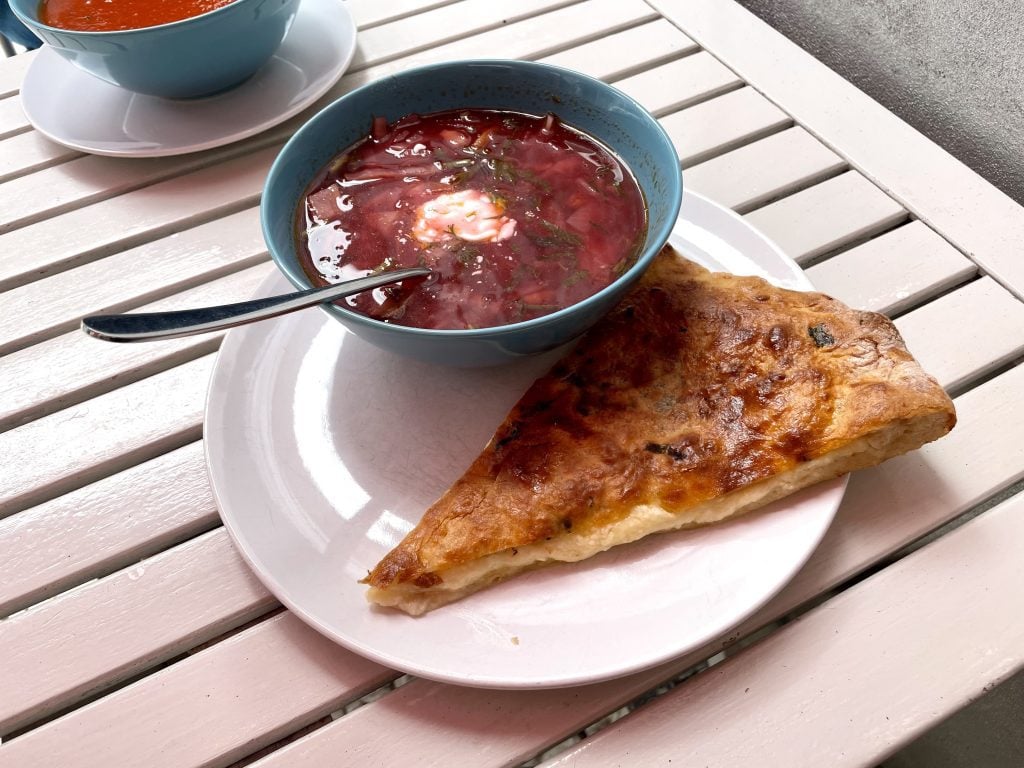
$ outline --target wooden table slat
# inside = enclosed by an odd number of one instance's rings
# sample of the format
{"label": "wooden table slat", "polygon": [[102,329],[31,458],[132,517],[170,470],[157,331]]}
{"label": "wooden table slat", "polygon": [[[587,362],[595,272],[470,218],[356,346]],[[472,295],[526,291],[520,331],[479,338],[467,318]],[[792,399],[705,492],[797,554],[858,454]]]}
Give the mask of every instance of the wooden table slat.
{"label": "wooden table slat", "polygon": [[[635,765],[665,765],[673,759],[696,765],[782,765],[800,767],[873,765],[1024,666],[1024,615],[1017,609],[1024,600],[1024,564],[1016,548],[1024,533],[1024,496],[1018,496],[854,587],[745,652],[696,677],[591,738],[547,766],[606,766],[626,753]],[[701,738],[680,738],[679,723]],[[766,738],[737,738],[737,733],[762,733]],[[930,638],[923,649],[920,642],[923,635]]]}
{"label": "wooden table slat", "polygon": [[360,31],[366,29],[442,6],[451,4],[460,0],[389,0],[385,3],[375,0],[345,0]]}
{"label": "wooden table slat", "polygon": [[0,68],[0,97],[6,98],[19,92],[24,75],[35,56],[36,51],[23,53],[5,60]]}
{"label": "wooden table slat", "polygon": [[12,613],[85,581],[146,557],[220,522],[206,475],[202,443],[195,442],[55,499],[0,520],[0,617]]}
{"label": "wooden table slat", "polygon": [[942,292],[968,280],[977,273],[977,266],[921,221],[913,221],[808,268],[806,273],[817,289],[834,296],[855,307],[895,315],[919,303],[926,297]]}
{"label": "wooden table slat", "polygon": [[291,613],[281,613],[85,707],[19,736],[0,747],[0,764],[5,768],[37,768],[41,765],[73,765],[79,768],[144,765],[148,768],[223,767],[281,738],[393,679],[395,673],[345,650],[301,623]]}
{"label": "wooden table slat", "polygon": [[742,213],[836,175],[847,168],[845,161],[800,127],[795,126],[689,168],[684,173],[684,186],[707,196],[719,203]]}
{"label": "wooden table slat", "polygon": [[1024,297],[1024,260],[1019,257],[1024,237],[1024,208],[974,171],[794,43],[733,0],[650,0],[651,5],[703,46],[721,58],[748,83],[762,92],[813,134],[821,137],[864,175],[896,199],[917,218],[923,220],[1020,297]]}
{"label": "wooden table slat", "polygon": [[[224,159],[256,150],[247,160],[240,158],[237,163],[249,162],[262,179],[279,148],[278,144],[290,135],[318,109],[362,83],[418,63],[442,60],[435,50],[422,52],[420,59],[414,62],[407,57],[346,76],[311,108],[269,131],[242,142],[201,153],[165,158],[135,159],[70,155],[43,139],[41,158],[30,151],[24,161],[31,166],[52,162],[51,153],[70,160],[71,164],[44,170],[9,182],[10,195],[5,195],[0,203],[0,232],[20,225],[31,239],[33,231],[30,223],[55,213],[110,199],[119,192],[133,190],[175,175],[216,163]],[[514,35],[521,56],[541,55],[551,49],[553,40],[564,40],[564,36],[554,33],[567,25],[580,35],[611,34],[624,25],[634,24],[651,16],[650,9],[639,0],[611,5],[606,13],[580,18],[580,9],[568,7],[543,17],[530,19],[450,43],[452,57],[490,56],[489,50]],[[631,50],[628,59],[635,66],[648,60],[648,56],[662,57],[668,40],[663,29],[653,29],[653,47],[649,52],[643,45]],[[25,155],[4,142],[0,144],[0,155],[13,157]],[[605,51],[617,49],[616,41],[604,37],[598,42]],[[0,247],[19,248],[20,240],[6,240],[0,233]],[[602,76],[599,57],[591,74]],[[686,38],[677,32],[675,45],[682,45]],[[5,287],[4,272],[0,267],[0,291]],[[0,162],[0,176],[5,168]],[[69,182],[68,171],[74,172]]]}
{"label": "wooden table slat", "polygon": [[[912,353],[951,391],[958,391],[970,382],[1020,357],[1024,351],[1024,304],[989,277],[983,277],[899,318],[896,324]],[[936,343],[935,335],[944,335],[941,345]],[[932,351],[941,346],[942,352]]]}
{"label": "wooden table slat", "polygon": [[0,291],[41,278],[50,272],[59,271],[186,228],[251,205],[258,201],[268,168],[276,154],[275,148],[204,169],[78,209],[0,235]]}
{"label": "wooden table slat", "polygon": [[[8,291],[4,297],[4,312],[0,319],[0,356],[76,327],[84,315],[119,311],[210,280],[268,259],[260,227],[258,207],[249,209],[109,256]],[[63,297],[59,303],[53,301],[54,295]]]}
{"label": "wooden table slat", "polygon": [[792,125],[791,119],[752,89],[744,87],[679,112],[671,114],[661,119],[662,124],[676,145],[682,166],[686,168]]}
{"label": "wooden table slat", "polygon": [[[154,343],[123,345],[99,341],[75,330],[4,357],[5,378],[0,379],[0,431],[40,417],[213,351],[218,347],[224,333],[212,333]],[[275,268],[264,263],[137,308],[144,311],[174,310],[228,303],[248,298]],[[53,376],[53,370],[61,370],[61,376]]]}
{"label": "wooden table slat", "polygon": [[[445,43],[350,75],[353,87],[410,67],[434,62],[467,58],[494,58],[499,51],[501,58],[538,59],[655,20],[658,16],[644,0],[590,0],[495,28],[463,39]],[[491,4],[494,9],[505,7]]]}
{"label": "wooden table slat", "polygon": [[0,144],[0,183],[82,156],[82,153],[55,143],[36,131],[30,131],[3,140]]}
{"label": "wooden table slat", "polygon": [[215,356],[208,355],[0,434],[0,456],[18,456],[0,476],[0,517],[53,498],[107,475],[198,439],[201,432],[205,393]]}
{"label": "wooden table slat", "polygon": [[696,51],[699,47],[675,27],[663,19],[657,19],[547,56],[540,60],[547,63],[585,72],[601,79],[614,81],[631,74],[644,65],[655,64]]}
{"label": "wooden table slat", "polygon": [[850,171],[747,214],[746,220],[778,243],[786,253],[803,265],[817,256],[886,230],[906,219],[908,214],[899,204],[855,171]]}
{"label": "wooden table slat", "polygon": [[262,615],[275,606],[276,601],[237,554],[225,530],[220,528],[62,595],[7,619],[0,637],[0,671],[6,684],[0,688],[0,733],[7,733],[64,708],[81,698],[130,677],[134,673],[171,658]]}
{"label": "wooden table slat", "polygon": [[490,0],[463,0],[457,4],[447,5],[361,32],[358,37],[356,50],[349,69],[354,72],[367,67],[412,54],[424,49],[433,47],[519,21],[578,2],[578,0],[521,0],[513,4],[498,6]]}
{"label": "wooden table slat", "polygon": [[12,95],[0,100],[0,140],[25,132],[32,128],[21,106],[21,98],[17,95]]}
{"label": "wooden table slat", "polygon": [[[415,747],[418,765],[448,768],[511,765],[575,732],[666,679],[709,657],[722,647],[766,625],[889,556],[912,541],[965,512],[996,491],[1020,480],[1024,473],[1024,444],[1013,436],[1024,432],[1024,413],[1018,408],[1007,414],[1004,404],[1024,397],[1023,367],[988,382],[957,399],[960,422],[949,436],[918,451],[854,475],[834,524],[806,565],[783,591],[726,637],[657,669],[600,685],[538,692],[473,691],[427,681],[413,681],[386,697],[287,746],[258,764],[260,768],[298,768],[323,763],[326,755],[359,754],[361,764],[392,765]],[[387,739],[366,738],[373,733],[387,734]]]}
{"label": "wooden table slat", "polygon": [[704,51],[667,63],[615,82],[615,86],[642,104],[656,117],[691,106],[700,100],[719,95],[741,86],[742,82],[727,68],[711,55]]}

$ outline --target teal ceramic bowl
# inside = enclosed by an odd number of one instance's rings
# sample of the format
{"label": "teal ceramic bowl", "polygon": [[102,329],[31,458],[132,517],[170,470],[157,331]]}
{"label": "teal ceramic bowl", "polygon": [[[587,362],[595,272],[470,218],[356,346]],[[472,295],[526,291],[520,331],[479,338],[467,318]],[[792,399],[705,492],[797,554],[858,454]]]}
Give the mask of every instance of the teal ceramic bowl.
{"label": "teal ceramic bowl", "polygon": [[281,43],[295,15],[300,0],[238,0],[208,13],[171,23],[139,29],[104,32],[87,32],[64,30],[45,25],[39,21],[39,0],[9,0],[10,7],[26,26],[65,59],[96,77],[133,92],[171,99],[191,98],[214,94],[240,84],[267,62]]}
{"label": "teal ceramic bowl", "polygon": [[478,108],[509,110],[540,115],[554,111],[562,121],[599,139],[628,165],[638,181],[648,207],[648,231],[637,262],[609,286],[575,305],[536,319],[497,327],[468,330],[429,330],[384,323],[332,304],[322,309],[364,340],[394,353],[439,364],[466,367],[499,364],[556,348],[580,335],[611,309],[638,279],[667,240],[678,215],[682,194],[680,163],[673,144],[658,122],[639,104],[607,84],[571,70],[523,61],[480,60],[452,62],[412,69],[379,80],[346,94],[313,117],[286,144],[270,169],[261,204],[262,232],[275,263],[298,289],[312,287],[300,264],[295,239],[296,210],[306,188],[328,161],[369,133],[372,117],[383,116],[390,122],[411,113],[426,114],[449,109]]}

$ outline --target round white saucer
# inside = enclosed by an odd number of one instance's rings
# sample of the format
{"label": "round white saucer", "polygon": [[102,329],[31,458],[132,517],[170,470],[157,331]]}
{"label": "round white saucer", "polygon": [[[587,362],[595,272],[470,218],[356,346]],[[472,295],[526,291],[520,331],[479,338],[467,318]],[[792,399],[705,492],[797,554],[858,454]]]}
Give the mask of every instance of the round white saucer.
{"label": "round white saucer", "polygon": [[72,65],[47,46],[42,47],[26,74],[21,93],[22,106],[31,124],[47,137],[63,145],[92,154],[127,157],[152,157],[182,154],[213,148],[252,136],[291,117],[320,97],[342,76],[354,53],[357,30],[343,0],[303,0],[289,31],[272,59],[243,85],[214,96],[193,100],[168,100],[131,92],[100,80]]}

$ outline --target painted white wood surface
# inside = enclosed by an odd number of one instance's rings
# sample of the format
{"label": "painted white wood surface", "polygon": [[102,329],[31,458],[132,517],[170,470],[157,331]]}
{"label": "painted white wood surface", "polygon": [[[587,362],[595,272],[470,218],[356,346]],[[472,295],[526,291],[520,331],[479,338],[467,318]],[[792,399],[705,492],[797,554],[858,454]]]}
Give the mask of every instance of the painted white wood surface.
{"label": "painted white wood surface", "polygon": [[721,94],[741,86],[742,82],[733,73],[707,52],[701,52],[664,64],[615,82],[615,86],[642,104],[656,117],[691,106],[698,101]]}
{"label": "painted white wood surface", "polygon": [[677,147],[683,169],[746,143],[791,125],[791,119],[750,88],[744,87],[663,118],[661,122]]}
{"label": "painted white wood surface", "polygon": [[104,476],[198,439],[200,435],[206,387],[214,360],[213,355],[208,355],[0,434],[0,456],[18,456],[0,475],[0,517],[52,498]]}
{"label": "painted white wood surface", "polygon": [[[481,765],[510,765],[575,732],[661,682],[825,593],[915,540],[975,506],[992,493],[1024,478],[1024,443],[1014,437],[1024,432],[1024,413],[1019,408],[1008,414],[1005,404],[1024,397],[1024,366],[982,385],[956,400],[960,423],[949,436],[918,451],[854,475],[835,522],[807,564],[781,593],[726,637],[659,668],[634,676],[594,686],[543,692],[470,691],[427,681],[413,681],[385,698],[315,732],[262,761],[259,768],[293,768],[329,763],[329,755],[355,754],[364,765],[401,763],[401,756],[415,752],[418,765],[474,768]],[[387,739],[367,739],[368,733],[388,733]],[[756,743],[761,734],[753,730],[749,738]]]}
{"label": "painted white wood surface", "polygon": [[[227,765],[315,722],[341,704],[395,675],[339,649],[283,613],[158,672],[161,658],[240,620],[231,613],[253,599],[237,555],[192,559],[193,548],[224,542],[222,529],[186,542],[215,523],[206,477],[197,472],[203,396],[216,337],[171,343],[175,348],[105,346],[92,356],[85,337],[66,331],[76,311],[105,302],[128,306],[163,296],[154,306],[170,306],[256,284],[267,264],[224,275],[257,256],[258,234],[240,223],[256,200],[273,147],[306,117],[301,116],[256,139],[199,156],[138,163],[79,157],[28,132],[0,141],[0,180],[20,174],[17,184],[0,186],[0,209],[26,225],[0,236],[0,286],[37,282],[6,294],[20,299],[15,337],[28,346],[0,361],[0,432],[21,418],[30,421],[0,434],[0,455],[23,454],[25,465],[0,480],[0,550],[0,577],[5,554],[20,552],[26,536],[40,543],[10,565],[19,577],[0,586],[0,605],[14,610],[73,587],[17,617],[19,632],[47,638],[34,657],[53,668],[21,686],[32,694],[5,711],[25,721],[84,693],[137,669],[149,675],[0,746],[0,765]],[[785,246],[806,260],[846,248],[810,270],[841,299],[904,315],[899,322],[918,357],[958,391],[1021,356],[1021,307],[988,277],[973,281],[977,268],[921,221],[898,226],[908,214],[869,184],[853,185],[852,212],[837,185],[852,177],[846,146],[777,108],[788,106],[756,78],[724,54],[737,40],[710,52],[756,85],[717,95],[735,85],[731,75],[646,3],[594,0],[501,25],[508,8],[488,3],[473,28],[488,30],[438,45],[416,38],[437,21],[416,26],[413,0],[387,4],[351,0],[353,15],[382,42],[376,64],[346,76],[323,101],[373,79],[418,63],[469,56],[547,57],[634,90],[674,131],[692,187],[784,230],[787,215],[797,231]],[[582,689],[520,693],[474,691],[417,681],[267,757],[269,765],[321,765],[350,757],[362,764],[403,764],[412,753],[422,765],[503,765],[520,760],[597,719],[670,675],[889,557],[898,548],[969,509],[1024,476],[1024,416],[1005,406],[1024,396],[1024,369],[1017,366],[956,398],[961,423],[948,439],[853,478],[837,522],[814,557],[783,593],[729,637],[676,662],[631,678]],[[204,229],[214,241],[225,216],[223,239],[250,238],[249,246],[213,266],[185,259],[180,271],[156,265],[136,282],[115,267],[156,246],[177,263],[173,244]],[[204,626],[155,615],[158,589],[126,576],[140,557],[159,563],[174,591],[176,615],[206,617]],[[66,293],[75,273],[88,279],[90,297],[33,322],[26,311],[48,289]],[[43,615],[47,627],[74,628],[76,648],[26,628]],[[0,93],[13,93],[30,56],[0,67]],[[35,264],[27,245],[52,224],[51,258]],[[700,17],[710,2],[723,6],[722,19],[735,12],[724,0],[694,0],[671,8]],[[217,565],[228,574],[210,605],[202,604],[203,573],[215,580]],[[264,158],[248,186],[238,183],[236,165]],[[198,177],[208,201],[191,209],[183,198]],[[29,393],[7,406],[12,370]],[[108,648],[107,637],[134,609],[140,621],[124,620],[125,636]]]}
{"label": "painted white wood surface", "polygon": [[134,672],[173,657],[268,612],[277,602],[236,553],[224,528],[210,532],[6,619],[0,638],[0,674],[6,683],[0,689],[0,733],[5,733],[73,704],[76,700],[131,676]]}
{"label": "painted white wood surface", "polygon": [[[4,376],[0,378],[0,431],[37,418],[214,351],[223,333],[211,333],[153,344],[116,345],[98,341],[75,330],[7,355],[4,359]],[[141,311],[174,310],[228,303],[250,297],[269,274],[276,269],[269,264],[264,263],[139,307]],[[52,375],[58,369],[61,376]]]}
{"label": "painted white wood surface", "polygon": [[0,145],[0,183],[10,179],[57,164],[76,157],[80,157],[81,153],[62,146],[44,137],[34,130],[4,140]]}
{"label": "painted white wood surface", "polygon": [[1020,296],[1024,296],[1024,259],[1019,258],[1024,236],[1024,209],[980,176],[819,61],[732,0],[652,0],[650,4],[795,118],[799,123],[845,157],[853,167],[896,198],[917,217],[929,224]]}
{"label": "painted white wood surface", "polygon": [[277,153],[273,150],[263,150],[251,156],[239,158],[137,190],[127,194],[63,213],[0,235],[0,290],[5,290],[136,245],[251,206],[258,201],[267,169]]}
{"label": "painted white wood surface", "polygon": [[349,69],[354,71],[445,43],[528,18],[572,4],[575,0],[520,0],[516,3],[501,6],[497,15],[495,4],[489,0],[463,0],[456,4],[445,6],[396,21],[385,26],[367,30],[359,34],[356,51]]}
{"label": "painted white wood surface", "polygon": [[927,296],[939,294],[973,277],[977,272],[977,266],[921,221],[913,221],[850,249],[805,270],[817,290],[837,297],[854,307],[893,315],[919,303]]}
{"label": "painted white wood surface", "polygon": [[[181,766],[225,766],[313,722],[395,677],[395,673],[345,651],[304,625],[290,613],[281,613],[94,703],[33,730],[0,746],[0,765],[4,768],[38,768],[42,765],[64,765],[78,768],[145,765],[149,768],[177,768]],[[173,677],[175,685],[165,684]]]}
{"label": "painted white wood surface", "polygon": [[[616,29],[655,16],[645,4],[635,1],[599,9],[597,15],[582,16],[580,8],[566,8],[549,15],[506,26],[500,25],[500,7],[489,5],[497,29],[453,42],[442,53],[435,49],[417,53],[413,62],[408,56],[346,76],[315,104],[279,126],[239,143],[192,155],[150,159],[130,159],[83,156],[39,137],[34,131],[0,143],[0,179],[69,159],[76,163],[48,174],[35,174],[11,188],[13,193],[0,200],[0,232],[56,210],[69,209],[193,169],[258,149],[280,144],[317,110],[358,85],[418,63],[428,63],[446,58],[487,57],[496,47],[516,45],[508,56],[532,58],[556,48],[571,48],[576,42],[601,36],[588,47],[589,73],[601,77],[604,61],[620,56],[627,67],[635,67],[654,57],[661,59],[676,49],[693,45],[670,25],[632,34],[625,44],[613,38]],[[566,29],[579,37],[566,37]]]}
{"label": "painted white wood surface", "polygon": [[[1018,369],[1015,377],[1005,375],[958,399],[962,422],[949,438],[911,455],[855,477],[839,518],[820,549],[790,587],[742,629],[749,631],[872,563],[883,545],[893,550],[971,505],[990,490],[1019,479],[1024,462],[1024,448],[1010,436],[1024,427],[1024,415],[1003,413],[1006,399],[1024,392],[1024,370]],[[414,683],[316,733],[295,747],[299,754],[345,754],[344,748],[368,760],[410,753],[414,748],[422,765],[499,765],[557,738],[665,677],[672,670],[667,667],[637,677],[593,687],[546,692],[469,692],[451,686],[422,682]],[[122,712],[117,693],[83,711],[67,716],[65,720],[85,717],[88,722],[111,722],[111,711]],[[189,696],[188,688],[194,681],[190,673],[175,674],[176,667],[158,674],[168,695]],[[168,717],[162,737],[179,741],[193,725],[189,717]],[[145,733],[150,721],[138,724],[128,719],[115,731],[128,742]],[[231,675],[238,658],[223,655],[220,666],[207,672],[215,679]],[[288,704],[273,700],[262,704],[260,717],[269,717],[268,709],[281,709],[273,717],[293,717]],[[319,680],[296,681],[292,687],[320,686]],[[891,513],[894,498],[906,512],[900,516]],[[1002,424],[1006,442],[990,437]],[[287,750],[268,762],[274,766],[292,752]],[[388,739],[369,739],[371,733],[389,733]],[[308,694],[294,690],[290,693],[305,702]],[[680,668],[702,656],[697,654],[679,664]],[[936,482],[936,476],[949,477],[949,483]],[[80,727],[67,724],[68,733]]]}
{"label": "painted white wood surface", "polygon": [[1024,534],[1024,497],[1017,496],[849,590],[745,652],[700,675],[607,729],[548,765],[569,767],[607,766],[627,755],[631,765],[783,765],[799,767],[872,765],[1024,666],[1024,564],[1017,545]]}
{"label": "painted white wood surface", "polygon": [[641,65],[639,56],[645,56],[648,64],[655,64],[698,50],[696,44],[668,22],[660,18],[595,40],[544,57],[543,62],[589,73],[600,78],[614,81],[634,73]]}
{"label": "painted white wood surface", "polygon": [[721,204],[743,213],[830,177],[846,169],[846,162],[800,127],[792,127],[689,168],[684,173],[684,186],[707,196]]}
{"label": "painted white wood surface", "polygon": [[[4,294],[4,311],[0,319],[0,355],[77,327],[84,315],[119,311],[250,266],[268,258],[260,228],[258,208],[248,208],[240,212],[109,256],[99,260],[8,291]],[[54,301],[55,296],[63,297],[60,302]]]}
{"label": "painted white wood surface", "polygon": [[206,476],[201,442],[195,442],[32,508],[0,520],[0,616],[5,616],[71,587],[130,564],[220,523]]}
{"label": "painted white wood surface", "polygon": [[21,106],[21,100],[16,94],[0,100],[0,140],[29,130],[31,126]]}
{"label": "painted white wood surface", "polygon": [[785,252],[801,264],[848,243],[882,232],[906,219],[908,214],[900,205],[855,171],[849,171],[814,186],[761,208],[746,215],[748,221],[778,243]]}
{"label": "painted white wood surface", "polygon": [[0,69],[0,97],[7,97],[18,92],[25,73],[35,54],[34,52],[27,52],[3,61],[3,65]]}
{"label": "painted white wood surface", "polygon": [[[958,391],[970,380],[987,374],[1020,357],[1024,351],[1024,304],[989,277],[983,277],[898,319],[896,323],[909,348],[948,389]],[[936,346],[935,335],[942,335],[945,354],[939,355],[926,351]]]}
{"label": "painted white wood surface", "polygon": [[346,0],[349,9],[360,30],[367,29],[394,20],[417,14],[430,9],[450,4],[459,0],[389,0],[385,3],[375,0]]}

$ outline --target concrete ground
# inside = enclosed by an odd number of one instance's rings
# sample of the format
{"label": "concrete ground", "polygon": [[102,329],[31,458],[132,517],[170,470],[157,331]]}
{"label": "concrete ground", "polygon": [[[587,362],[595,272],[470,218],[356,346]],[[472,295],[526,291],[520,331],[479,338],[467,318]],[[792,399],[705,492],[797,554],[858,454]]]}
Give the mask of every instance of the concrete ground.
{"label": "concrete ground", "polygon": [[1018,0],[738,0],[742,4],[887,107],[1016,200],[1024,205],[1024,5]]}
{"label": "concrete ground", "polygon": [[[1024,205],[1024,2],[1018,0],[739,0],[742,4],[950,152],[1017,201]],[[1024,675],[1023,671],[885,761],[879,768],[1024,768]]]}

